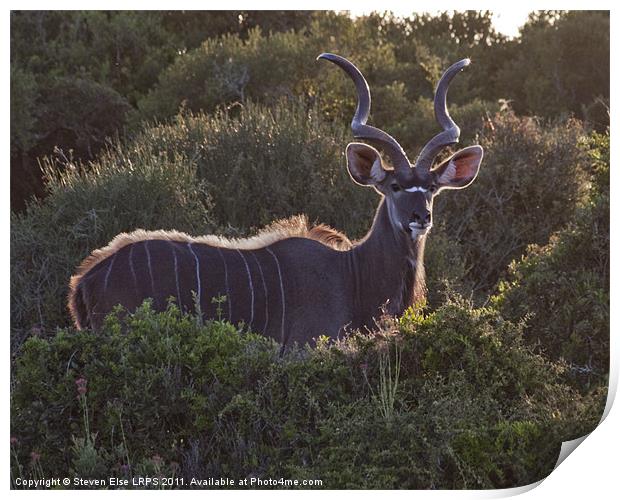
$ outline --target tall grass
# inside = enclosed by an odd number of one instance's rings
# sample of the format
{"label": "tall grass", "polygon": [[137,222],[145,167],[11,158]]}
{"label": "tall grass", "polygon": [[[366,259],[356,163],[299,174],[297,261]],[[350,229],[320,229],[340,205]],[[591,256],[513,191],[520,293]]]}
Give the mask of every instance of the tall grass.
{"label": "tall grass", "polygon": [[379,355],[379,379],[378,394],[377,398],[380,403],[380,407],[381,413],[384,419],[389,422],[393,419],[395,402],[398,389],[401,364],[401,353],[397,343],[394,346],[394,360],[392,361],[389,344],[386,350]]}

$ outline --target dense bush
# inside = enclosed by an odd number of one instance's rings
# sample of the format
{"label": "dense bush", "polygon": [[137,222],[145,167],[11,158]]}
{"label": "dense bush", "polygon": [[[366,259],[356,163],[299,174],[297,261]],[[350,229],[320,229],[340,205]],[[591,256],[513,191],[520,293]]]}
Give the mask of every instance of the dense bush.
{"label": "dense bush", "polygon": [[[304,36],[293,32],[278,33],[267,36],[257,29],[249,31],[247,39],[236,35],[227,35],[217,39],[208,39],[198,48],[180,56],[160,77],[158,84],[140,103],[140,110],[145,116],[163,119],[173,116],[181,109],[210,112],[222,105],[251,100],[272,105],[283,97],[297,96],[321,106],[320,110],[333,119],[349,121],[354,112],[356,101],[352,83],[344,74],[322,61],[314,61],[318,54],[330,51],[345,54],[358,65],[368,80],[374,99],[372,122],[396,136],[405,148],[414,150],[412,156],[437,132],[431,101],[433,88],[446,64],[432,71],[410,54],[409,60],[398,60],[396,47],[389,43],[376,46],[369,42],[375,34],[362,22],[356,31],[353,21],[339,23],[337,30],[329,30],[329,20],[322,19],[309,26]],[[455,117],[462,120],[465,140],[471,138],[479,128],[481,117],[496,108],[495,104],[475,99],[471,102],[459,98],[459,93],[468,93],[461,76],[451,90],[451,108]],[[453,103],[463,102],[460,106]]]}
{"label": "dense bush", "polygon": [[[42,195],[36,157],[53,152],[54,145],[66,150],[74,147],[74,137],[59,134],[52,137],[36,132],[54,122],[57,109],[40,96],[50,93],[49,83],[78,80],[89,86],[99,85],[142,111],[143,115],[124,115],[99,129],[87,120],[91,135],[101,138],[130,122],[132,130],[144,116],[162,119],[175,116],[180,107],[207,111],[249,98],[269,104],[285,96],[304,96],[311,101],[319,96],[332,116],[351,115],[350,84],[339,72],[313,60],[323,51],[339,52],[355,61],[367,76],[376,99],[374,123],[397,134],[407,149],[417,149],[431,136],[421,132],[430,126],[416,117],[417,100],[431,98],[434,85],[447,65],[461,58],[472,57],[476,70],[463,73],[451,90],[450,100],[455,110],[473,101],[484,102],[487,109],[500,99],[509,100],[516,111],[552,117],[576,115],[603,130],[609,119],[609,14],[605,12],[544,12],[533,15],[517,40],[508,40],[493,29],[491,12],[458,12],[401,17],[386,13],[351,18],[347,14],[327,11],[254,12],[250,11],[101,12],[89,11],[12,11],[11,16],[11,138],[12,208],[22,210],[30,194]],[[90,105],[88,93],[78,92],[65,107],[77,125]],[[80,159],[93,160],[98,147],[73,153]],[[464,134],[474,133],[468,126]],[[20,182],[20,174],[29,178]]]}
{"label": "dense bush", "polygon": [[11,11],[11,100],[16,106],[11,113],[11,180],[12,208],[23,209],[31,194],[43,195],[37,158],[52,153],[57,145],[66,151],[72,150],[76,158],[91,160],[103,145],[105,139],[123,131],[133,109],[131,103],[155,81],[157,75],[171,60],[175,53],[174,45],[169,42],[155,15],[148,13],[127,12],[123,14],[97,11]]}
{"label": "dense bush", "polygon": [[264,36],[258,28],[250,32],[246,41],[237,35],[226,35],[220,38],[208,39],[200,47],[177,58],[174,64],[161,74],[157,87],[139,104],[142,111],[147,117],[165,118],[175,115],[182,105],[193,111],[211,111],[218,105],[246,99],[264,98],[269,95],[277,97],[284,95],[303,95],[306,90],[302,83],[310,84],[306,76],[317,64],[314,60],[320,51],[292,32]]}
{"label": "dense bush", "polygon": [[38,192],[43,190],[40,178],[40,162],[36,161],[37,156],[51,153],[60,144],[75,157],[90,159],[103,147],[109,137],[119,133],[127,123],[131,114],[132,108],[125,98],[111,88],[88,79],[69,77],[42,79],[35,79],[32,73],[17,71],[11,73],[13,97],[16,101],[12,106],[19,106],[20,110],[15,110],[11,131],[11,152],[14,158],[13,162],[12,189],[22,192],[34,189]]}
{"label": "dense bush", "polygon": [[[451,302],[425,318],[411,312],[397,324],[386,322],[380,335],[369,337],[357,334],[330,347],[322,342],[316,350],[293,349],[280,358],[274,342],[217,321],[203,325],[194,317],[180,315],[174,305],[165,313],[154,314],[147,305],[121,322],[111,315],[101,333],[62,331],[49,340],[30,338],[16,363],[12,396],[13,468],[22,463],[24,476],[39,471],[50,477],[66,475],[67,470],[81,477],[136,476],[148,469],[184,477],[272,477],[322,479],[326,488],[471,488],[508,487],[531,483],[544,477],[554,465],[561,442],[586,433],[595,426],[602,410],[603,393],[581,396],[559,382],[563,367],[544,360],[523,347],[519,328],[489,310],[476,310],[463,303]],[[27,467],[31,450],[40,456]]]}
{"label": "dense bush", "polygon": [[11,97],[10,102],[10,120],[11,188],[11,208],[14,209],[21,204],[24,197],[29,197],[34,194],[39,196],[43,195],[43,189],[40,169],[26,153],[37,143],[35,131],[37,126],[39,109],[37,103],[39,92],[35,77],[32,73],[12,64],[10,74]]}
{"label": "dense bush", "polygon": [[146,11],[140,12],[68,11],[12,11],[11,16],[11,59],[13,64],[27,69],[40,77],[74,77],[91,80],[115,90],[132,102],[154,82],[157,75],[174,57],[179,40],[166,30],[161,21],[161,13]]}
{"label": "dense bush", "polygon": [[300,28],[312,18],[312,12],[283,12],[273,11],[268,14],[248,11],[126,11],[11,11],[11,66],[28,70],[40,77],[74,77],[91,80],[115,90],[134,104],[157,80],[158,75],[169,65],[178,54],[198,46],[206,39],[227,33],[246,34],[248,30],[260,24],[266,33]]}
{"label": "dense bush", "polygon": [[57,144],[62,144],[75,155],[82,158],[92,158],[104,145],[107,139],[122,129],[132,108],[123,96],[110,88],[89,80],[70,78],[61,78],[49,81],[40,88],[40,98],[37,112],[45,116],[45,120],[39,121],[35,130],[37,138],[36,152],[45,153],[54,149]]}
{"label": "dense bush", "polygon": [[25,151],[29,149],[34,142],[34,131],[36,120],[36,101],[38,97],[38,90],[35,79],[33,74],[20,68],[15,66],[11,66],[10,78],[11,92],[10,104],[11,108],[10,116],[11,142],[11,153],[21,150]]}
{"label": "dense bush", "polygon": [[[246,38],[234,34],[206,40],[201,46],[178,57],[173,64],[160,75],[159,82],[138,105],[143,116],[164,119],[173,116],[182,108],[194,111],[210,112],[219,107],[247,100],[271,104],[285,97],[303,98],[311,104],[319,100],[328,114],[338,120],[345,114],[348,120],[355,110],[354,86],[343,73],[325,61],[315,61],[321,52],[335,52],[345,54],[357,63],[369,81],[376,100],[374,122],[380,126],[395,125],[411,106],[412,97],[408,79],[412,70],[412,64],[396,60],[394,47],[389,43],[378,46],[372,43],[372,33],[360,25],[357,30],[353,20],[333,15],[312,23],[303,33],[288,32],[267,34],[258,29],[250,30]],[[430,94],[432,90],[425,71],[416,67],[420,78],[425,82]]]}
{"label": "dense bush", "polygon": [[[522,28],[520,39],[510,44],[507,60],[495,76],[497,86],[505,89],[505,96],[514,99],[514,107],[518,112],[548,117],[573,114],[582,118],[592,118],[586,109],[600,100],[609,106],[610,71],[610,20],[608,11],[574,11],[558,13],[541,11],[530,14],[529,22]],[[592,124],[602,131],[609,123],[609,117],[601,116]]]}
{"label": "dense bush", "polygon": [[571,379],[584,389],[606,383],[609,371],[610,301],[610,273],[609,154],[609,134],[605,136],[594,135],[591,153],[595,180],[590,200],[578,209],[567,227],[553,235],[550,242],[543,246],[533,245],[522,259],[511,264],[509,279],[500,285],[501,292],[494,300],[504,315],[515,320],[521,317],[528,317],[525,338],[552,359],[562,359],[569,363]]}
{"label": "dense bush", "polygon": [[571,120],[547,124],[532,118],[521,118],[508,111],[497,115],[487,122],[479,141],[485,152],[478,179],[464,191],[443,193],[438,197],[435,207],[436,219],[445,223],[445,230],[450,238],[459,242],[461,255],[468,270],[468,278],[474,285],[475,290],[489,294],[510,262],[521,255],[529,244],[546,244],[551,234],[571,221],[580,202],[584,201],[588,193],[589,173],[585,131],[579,122]]}
{"label": "dense bush", "polygon": [[348,139],[344,127],[324,122],[314,108],[307,108],[300,100],[283,100],[270,107],[248,103],[235,113],[223,112],[212,116],[201,114],[179,114],[173,123],[146,129],[135,141],[154,151],[165,151],[169,154],[182,154],[192,158],[197,168],[197,175],[205,183],[213,201],[213,213],[221,227],[230,226],[244,232],[268,224],[275,219],[305,212],[310,219],[333,225],[346,231],[354,237],[361,237],[368,228],[377,199],[370,189],[362,189],[351,181],[345,166],[344,149]]}
{"label": "dense bush", "polygon": [[98,162],[86,168],[65,159],[46,162],[49,196],[44,200],[31,203],[24,213],[11,215],[11,315],[13,346],[17,346],[30,331],[50,331],[67,323],[66,298],[68,290],[68,280],[76,267],[92,250],[105,244],[120,232],[141,228],[150,229],[164,228],[206,232],[213,227],[210,222],[208,198],[195,174],[195,167],[190,160],[179,155],[155,154],[135,143],[130,150],[113,149],[101,156]]}
{"label": "dense bush", "polygon": [[105,137],[122,132],[127,123],[134,127],[139,121],[133,119],[133,107],[157,81],[159,75],[177,55],[195,47],[207,38],[230,32],[243,34],[260,22],[268,32],[297,28],[312,17],[312,12],[272,12],[267,16],[251,11],[198,12],[194,11],[11,11],[11,128],[12,208],[22,210],[32,194],[44,196],[36,157],[52,153],[56,145],[66,151],[72,149],[76,159],[93,160]]}

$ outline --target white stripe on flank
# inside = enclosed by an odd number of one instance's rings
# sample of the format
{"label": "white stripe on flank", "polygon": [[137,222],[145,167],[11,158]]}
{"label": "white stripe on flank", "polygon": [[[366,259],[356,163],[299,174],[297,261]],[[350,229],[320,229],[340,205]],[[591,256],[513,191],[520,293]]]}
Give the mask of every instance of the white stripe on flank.
{"label": "white stripe on flank", "polygon": [[264,294],[265,298],[265,324],[262,333],[266,334],[268,323],[268,293],[266,284],[263,273],[262,268],[258,259],[254,253],[250,251],[251,254],[258,265],[259,271],[263,285]]}
{"label": "white stripe on flank", "polygon": [[108,284],[108,280],[115,260],[118,254],[118,252],[116,252],[113,256],[110,263],[107,271],[105,276],[104,285],[104,294],[107,289]]}
{"label": "white stripe on flank", "polygon": [[281,295],[282,303],[282,308],[281,331],[281,341],[284,348],[284,334],[285,312],[285,297],[282,276],[280,267],[279,262],[275,254],[269,248],[265,248],[273,257],[276,263],[280,284]]}
{"label": "white stripe on flank", "polygon": [[178,270],[178,261],[175,248],[174,243],[170,242],[171,244],[174,262],[175,277],[176,287],[177,299],[178,303],[177,304],[180,310],[182,311],[183,310],[181,298],[180,293],[179,279]]}
{"label": "white stripe on flank", "polygon": [[198,258],[193,249],[191,243],[188,243],[188,247],[194,258],[196,266],[197,293],[198,295],[198,307],[201,308],[201,291],[200,268],[200,264]]}
{"label": "white stripe on flank", "polygon": [[251,315],[250,320],[247,327],[251,327],[254,317],[254,291],[253,284],[249,267],[246,259],[242,252],[238,248],[237,250],[238,254],[241,256],[244,262],[245,266],[248,276],[249,283],[251,294]]}
{"label": "white stripe on flank", "polygon": [[226,294],[226,298],[228,305],[228,321],[230,322],[232,318],[231,312],[232,310],[232,302],[229,289],[227,265],[221,249],[216,247],[219,254],[222,260],[224,265],[225,281]]}
{"label": "white stripe on flank", "polygon": [[150,253],[148,247],[148,240],[147,240],[143,243],[145,243],[145,250],[147,257],[148,270],[149,272],[151,283],[152,291],[151,295],[154,299],[155,291],[154,279],[152,271]]}
{"label": "white stripe on flank", "polygon": [[133,243],[130,247],[129,258],[129,263],[134,285],[137,294],[137,279],[133,263],[133,254],[134,246]]}

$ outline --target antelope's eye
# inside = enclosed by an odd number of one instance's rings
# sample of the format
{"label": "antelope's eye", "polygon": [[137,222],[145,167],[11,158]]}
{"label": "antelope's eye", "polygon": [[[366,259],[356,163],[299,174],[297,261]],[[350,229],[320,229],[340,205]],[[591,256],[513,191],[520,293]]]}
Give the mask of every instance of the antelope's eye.
{"label": "antelope's eye", "polygon": [[397,192],[401,191],[401,189],[400,185],[394,183],[390,185],[393,192]]}

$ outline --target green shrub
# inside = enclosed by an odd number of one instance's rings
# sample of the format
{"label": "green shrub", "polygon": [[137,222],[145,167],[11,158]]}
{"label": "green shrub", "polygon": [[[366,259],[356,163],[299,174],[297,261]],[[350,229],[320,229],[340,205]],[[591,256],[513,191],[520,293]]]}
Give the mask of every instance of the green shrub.
{"label": "green shrub", "polygon": [[322,120],[314,108],[309,109],[299,100],[283,100],[271,107],[247,103],[237,113],[221,112],[213,116],[201,114],[179,114],[173,123],[146,129],[136,140],[154,151],[165,151],[192,157],[197,167],[197,174],[204,182],[213,200],[213,213],[221,227],[230,226],[244,232],[267,224],[278,218],[305,212],[312,221],[316,219],[346,231],[354,237],[361,236],[370,226],[371,217],[378,199],[369,189],[362,189],[351,181],[345,166],[344,149],[349,139],[343,127],[330,124]]}
{"label": "green shrub", "polygon": [[157,74],[171,61],[178,49],[176,37],[170,37],[162,28],[157,13],[143,12],[63,11],[11,11],[11,171],[11,209],[23,211],[31,196],[44,196],[38,158],[52,153],[56,147],[72,152],[75,158],[85,161],[93,160],[108,138],[121,133],[130,120],[136,99],[156,81]]}
{"label": "green shrub", "polygon": [[[390,43],[374,44],[370,41],[377,35],[363,18],[353,22],[340,19],[332,19],[320,16],[302,33],[288,32],[265,35],[258,29],[250,30],[246,40],[235,34],[206,40],[201,47],[180,56],[160,77],[158,84],[138,105],[144,116],[161,119],[172,117],[181,109],[210,112],[221,106],[250,99],[256,102],[272,104],[282,98],[295,96],[319,105],[320,112],[338,121],[349,121],[354,112],[356,101],[352,83],[342,72],[323,61],[314,61],[318,54],[328,51],[344,54],[360,68],[368,80],[373,97],[372,123],[395,135],[413,155],[437,132],[431,101],[432,89],[444,67],[430,73],[424,61],[413,50],[407,59],[399,59],[397,47]],[[474,99],[459,106],[451,102],[455,116],[461,121],[466,139],[474,136],[484,113],[496,108],[495,104]],[[467,85],[460,78],[451,92],[466,91]]]}
{"label": "green shrub", "polygon": [[[414,102],[404,102],[395,106],[396,112],[389,109],[385,109],[386,114],[392,115],[392,120],[387,116],[383,117],[381,113],[374,113],[376,117],[386,124],[386,130],[397,139],[409,154],[410,161],[414,161],[416,157],[420,152],[425,143],[441,131],[434,114],[433,99],[421,97]],[[452,117],[461,130],[460,143],[467,145],[476,141],[489,115],[495,115],[499,108],[497,103],[479,100],[475,99],[461,106],[450,103],[449,108]],[[458,85],[458,80],[454,80],[454,87]],[[396,99],[387,99],[388,103]],[[381,102],[377,96],[377,104]],[[398,116],[399,112],[403,116]]]}
{"label": "green shrub", "polygon": [[14,64],[11,71],[11,208],[23,210],[32,195],[43,196],[45,192],[39,156],[52,154],[59,146],[77,158],[91,160],[105,145],[109,137],[118,135],[128,122],[133,110],[128,101],[113,89],[88,78],[69,77],[43,77],[20,69]]}
{"label": "green shrub", "polygon": [[484,488],[517,486],[539,480],[552,470],[561,442],[589,432],[600,418],[604,393],[581,396],[560,382],[563,366],[549,363],[523,346],[519,329],[490,310],[474,310],[464,303],[452,301],[424,319],[412,312],[397,324],[388,322],[376,337],[356,334],[331,346],[321,341],[315,350],[292,349],[281,358],[275,342],[214,320],[202,325],[195,317],[180,314],[173,305],[165,313],[153,313],[147,304],[121,321],[112,314],[101,332],[63,330],[51,339],[30,338],[15,363],[12,397],[12,435],[15,439],[13,466],[25,463],[31,450],[40,452],[39,466],[46,475],[63,475],[70,467],[87,477],[98,477],[97,468],[117,476],[136,475],[140,467],[155,463],[181,477],[253,477],[319,478],[327,488]]}
{"label": "green shrub", "polygon": [[550,124],[544,124],[532,118],[521,118],[508,111],[495,116],[486,125],[479,141],[486,152],[478,177],[472,185],[463,191],[443,193],[438,197],[435,206],[436,219],[445,223],[445,230],[449,238],[459,243],[459,251],[468,271],[466,278],[473,283],[474,291],[483,292],[483,298],[492,291],[510,262],[524,253],[528,244],[546,244],[551,235],[572,220],[580,203],[587,197],[590,179],[588,169],[588,149],[585,143],[585,132],[579,122],[572,120]]}
{"label": "green shrub", "polygon": [[311,46],[305,38],[293,32],[277,33],[270,36],[263,36],[259,28],[249,31],[246,41],[236,34],[205,40],[202,46],[178,57],[174,63],[161,74],[157,86],[139,103],[144,116],[162,119],[174,116],[182,106],[193,111],[213,111],[216,106],[246,99],[267,99],[271,96],[294,95],[303,95],[309,83],[306,77],[316,73],[316,57],[321,51],[318,46]]}
{"label": "green shrub", "polygon": [[75,158],[84,161],[93,160],[107,138],[122,133],[132,117],[135,103],[157,80],[158,75],[184,47],[184,41],[196,34],[188,34],[188,29],[173,29],[172,21],[181,22],[191,15],[193,20],[201,20],[202,39],[209,35],[210,13],[135,11],[11,11],[11,209],[22,211],[32,196],[42,198],[45,194],[38,157],[52,154],[57,147],[65,151],[71,150]]}
{"label": "green shrub", "polygon": [[[529,21],[521,29],[520,40],[512,43],[516,46],[511,57],[506,59],[496,75],[497,85],[504,89],[504,96],[513,99],[515,109],[520,113],[532,113],[547,117],[573,114],[582,118],[588,118],[586,108],[599,98],[608,99],[610,86],[610,19],[608,11],[590,11],[540,11],[531,13]],[[605,122],[594,123],[602,131],[608,123],[609,116]]]}
{"label": "green shrub", "polygon": [[27,151],[35,141],[35,137],[34,130],[37,117],[36,102],[39,90],[33,74],[15,65],[11,65],[10,78],[11,95],[10,104],[11,108],[10,113],[10,129],[11,155],[20,151]]}
{"label": "green shrub", "polygon": [[531,246],[523,258],[511,264],[508,279],[500,284],[500,293],[493,299],[505,316],[514,319],[527,317],[526,340],[535,345],[551,359],[563,359],[570,365],[570,380],[584,390],[600,384],[607,384],[609,368],[610,304],[610,224],[609,201],[609,134],[605,136],[594,135],[591,153],[595,180],[590,200],[578,209],[567,227],[552,236],[548,244]]}
{"label": "green shrub", "polygon": [[[24,67],[42,79],[53,77],[72,77],[91,80],[115,90],[132,103],[156,82],[157,76],[174,58],[177,53],[185,47],[187,30],[174,28],[171,21],[173,16],[180,21],[189,14],[178,12],[175,17],[172,13],[157,11],[11,11],[11,62]],[[193,19],[202,18],[203,38],[209,37],[209,13],[193,13]]]}
{"label": "green shrub", "polygon": [[41,191],[40,168],[26,153],[36,143],[38,138],[36,132],[40,109],[37,105],[37,100],[39,96],[39,87],[33,74],[17,65],[11,65],[10,80],[10,144],[11,166],[10,186],[11,192],[11,209],[19,206],[24,198],[30,197],[33,193]]}
{"label": "green shrub", "polygon": [[106,244],[118,233],[139,228],[150,229],[166,228],[202,233],[211,230],[208,197],[195,176],[195,167],[190,160],[182,156],[151,153],[137,143],[126,151],[117,148],[109,150],[95,163],[87,167],[76,164],[68,159],[47,160],[44,167],[48,177],[48,196],[45,200],[32,202],[24,213],[11,215],[11,306],[12,344],[15,348],[29,333],[48,333],[57,327],[69,324],[66,303],[69,279],[78,264],[93,250]]}
{"label": "green shrub", "polygon": [[131,108],[127,100],[111,88],[88,79],[66,77],[49,79],[40,85],[39,114],[43,117],[37,122],[36,132],[39,139],[34,151],[38,154],[51,152],[59,144],[80,158],[93,158],[95,153],[103,147],[106,139],[121,130],[127,121]]}
{"label": "green shrub", "polygon": [[[447,65],[464,57],[471,57],[475,66],[458,77],[450,91],[450,105],[454,112],[470,103],[485,102],[485,108],[494,109],[499,98],[513,103],[515,111],[554,118],[578,115],[602,131],[609,120],[609,14],[605,12],[540,12],[532,15],[518,39],[507,40],[493,29],[491,13],[470,11],[399,17],[386,13],[351,18],[347,13],[328,11],[254,12],[250,11],[188,12],[12,11],[11,16],[11,117],[12,167],[28,172],[31,178],[12,186],[12,208],[21,210],[32,193],[40,196],[37,157],[51,153],[56,145],[65,150],[72,148],[79,159],[92,160],[105,135],[114,134],[129,121],[131,130],[143,117],[165,119],[175,116],[181,108],[207,112],[248,99],[270,105],[282,97],[299,96],[311,102],[318,100],[332,119],[349,118],[355,106],[350,82],[335,68],[313,59],[324,50],[340,53],[354,61],[367,76],[375,99],[372,123],[395,134],[413,157],[432,134],[432,121],[421,121],[418,111],[432,95],[434,85]],[[99,98],[110,94],[110,108],[86,113],[89,93]],[[114,104],[119,99],[139,108],[143,113],[122,115]],[[67,97],[67,102],[47,108],[48,98]],[[41,99],[37,88],[48,89],[50,81],[59,83]],[[466,142],[476,130],[467,126],[462,128]],[[83,88],[86,83],[102,86],[94,93]],[[74,138],[82,133],[98,140]],[[105,116],[114,120],[88,120]]]}

